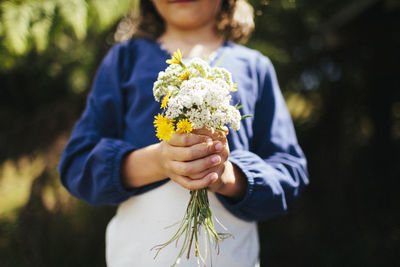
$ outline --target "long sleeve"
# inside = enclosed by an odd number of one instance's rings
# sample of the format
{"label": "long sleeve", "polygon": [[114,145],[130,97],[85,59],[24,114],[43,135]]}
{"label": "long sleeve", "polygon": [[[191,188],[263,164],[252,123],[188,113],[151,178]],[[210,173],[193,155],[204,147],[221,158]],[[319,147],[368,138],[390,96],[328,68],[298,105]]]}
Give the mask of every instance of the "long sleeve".
{"label": "long sleeve", "polygon": [[127,190],[122,185],[120,179],[120,167],[123,156],[137,147],[122,138],[124,123],[123,78],[127,71],[124,65],[124,60],[129,57],[119,45],[112,48],[106,56],[98,70],[91,93],[89,94],[86,107],[81,117],[74,127],[71,137],[62,155],[59,168],[62,183],[73,195],[91,204],[98,205],[115,205],[120,203],[135,194],[149,190],[152,186]]}
{"label": "long sleeve", "polygon": [[227,198],[220,195],[217,196],[227,209],[240,218],[251,221],[255,220],[262,221],[286,212],[290,203],[298,196],[302,189],[308,182],[307,164],[303,153],[298,144],[292,121],[287,109],[277,81],[274,69],[270,61],[263,57],[262,65],[259,69],[259,85],[260,89],[255,107],[254,118],[252,126],[253,136],[250,141],[250,150],[232,150],[229,159],[232,163],[239,167],[248,180],[248,188],[244,199],[235,204]]}

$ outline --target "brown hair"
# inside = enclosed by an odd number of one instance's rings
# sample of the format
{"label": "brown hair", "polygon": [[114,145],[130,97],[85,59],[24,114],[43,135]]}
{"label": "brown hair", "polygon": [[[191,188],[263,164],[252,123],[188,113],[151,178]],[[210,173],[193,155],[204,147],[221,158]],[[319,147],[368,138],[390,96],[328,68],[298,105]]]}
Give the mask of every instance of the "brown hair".
{"label": "brown hair", "polygon": [[[133,37],[147,37],[153,39],[157,39],[165,30],[165,25],[163,20],[156,10],[152,2],[148,0],[140,0],[140,2],[135,0],[132,8],[127,17],[120,22],[114,37],[119,42],[127,40]],[[247,41],[254,29],[254,18],[252,6],[245,0],[222,0],[221,9],[217,17],[216,31],[226,39],[238,43],[243,43]]]}

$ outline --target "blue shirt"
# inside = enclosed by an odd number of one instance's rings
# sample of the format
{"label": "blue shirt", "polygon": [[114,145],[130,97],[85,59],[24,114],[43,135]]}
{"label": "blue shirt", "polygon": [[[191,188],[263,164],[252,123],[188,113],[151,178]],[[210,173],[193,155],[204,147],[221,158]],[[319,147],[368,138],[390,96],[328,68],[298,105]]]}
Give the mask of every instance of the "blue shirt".
{"label": "blue shirt", "polygon": [[[62,156],[59,168],[62,183],[72,194],[94,205],[116,205],[135,195],[140,194],[164,184],[167,180],[158,182],[137,188],[127,189],[123,187],[120,180],[121,162],[124,156],[129,152],[158,142],[153,125],[154,116],[160,112],[160,104],[154,100],[152,88],[159,72],[167,67],[166,60],[171,57],[156,42],[143,38],[115,45],[107,54],[98,70],[85,110],[75,126]],[[308,182],[306,160],[298,144],[291,118],[288,112],[277,81],[274,69],[269,59],[256,51],[230,42],[225,42],[211,64],[220,61],[219,66],[227,69],[232,73],[233,81],[238,84],[238,91],[232,94],[232,104],[240,102],[242,115],[249,114],[254,115],[241,121],[240,131],[231,131],[227,137],[230,149],[229,160],[243,171],[248,181],[247,192],[243,200],[236,202],[217,193],[218,198],[226,208],[236,216],[245,220],[265,220],[287,211],[288,205]]]}

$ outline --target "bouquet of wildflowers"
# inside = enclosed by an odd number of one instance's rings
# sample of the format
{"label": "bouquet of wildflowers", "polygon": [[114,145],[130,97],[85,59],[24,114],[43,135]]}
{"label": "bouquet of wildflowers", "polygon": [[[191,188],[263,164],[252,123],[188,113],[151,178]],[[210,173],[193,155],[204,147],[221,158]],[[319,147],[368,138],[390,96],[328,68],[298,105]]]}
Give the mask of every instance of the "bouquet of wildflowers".
{"label": "bouquet of wildflowers", "polygon": [[[159,73],[157,81],[154,83],[153,92],[156,101],[161,102],[162,113],[155,116],[154,124],[156,129],[156,136],[163,141],[168,141],[175,132],[182,133],[190,133],[194,130],[204,128],[216,130],[223,130],[228,125],[235,130],[239,130],[241,117],[238,106],[230,106],[230,92],[236,91],[236,85],[232,81],[231,73],[224,68],[212,67],[202,59],[194,58],[187,64],[182,63],[182,53],[178,49],[170,60],[166,60],[169,65],[166,70]],[[205,263],[205,256],[200,255],[198,237],[202,226],[210,243],[215,243],[215,247],[219,248],[218,242],[231,235],[224,233],[217,233],[214,228],[213,215],[208,200],[207,189],[190,191],[190,199],[184,216],[175,235],[166,243],[155,247],[157,251],[155,258],[163,247],[177,241],[184,235],[182,248],[173,266],[178,262],[187,249],[187,258],[189,258],[191,249],[194,245],[195,255]]]}

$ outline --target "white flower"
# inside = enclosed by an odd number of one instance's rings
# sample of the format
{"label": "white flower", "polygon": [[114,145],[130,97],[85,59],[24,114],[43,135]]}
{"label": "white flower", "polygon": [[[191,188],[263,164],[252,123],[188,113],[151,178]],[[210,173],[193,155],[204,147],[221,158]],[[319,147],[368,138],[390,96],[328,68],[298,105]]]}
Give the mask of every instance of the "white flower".
{"label": "white flower", "polygon": [[[240,126],[240,121],[241,117],[239,111],[230,104],[231,98],[230,92],[233,85],[232,78],[230,72],[223,68],[211,67],[203,60],[194,57],[187,66],[176,64],[171,64],[166,70],[159,73],[158,78],[153,87],[154,98],[158,101],[164,96],[171,93],[165,113],[170,120],[186,118],[192,123],[194,130],[205,127],[211,129],[220,129],[226,125],[230,125],[232,129],[238,130]],[[190,74],[183,79],[183,75],[188,72]]]}
{"label": "white flower", "polygon": [[227,117],[230,124],[230,127],[235,130],[239,130],[240,128],[240,123],[241,117],[240,113],[235,107],[231,106],[229,106],[227,112]]}
{"label": "white flower", "polygon": [[193,58],[190,62],[188,66],[189,71],[190,75],[190,78],[202,77],[204,78],[208,76],[209,76],[211,68],[210,67],[205,61],[199,58]]}
{"label": "white flower", "polygon": [[215,79],[219,78],[225,80],[228,84],[230,88],[233,86],[232,76],[231,73],[224,68],[215,67],[217,68],[212,68],[209,78]]}

